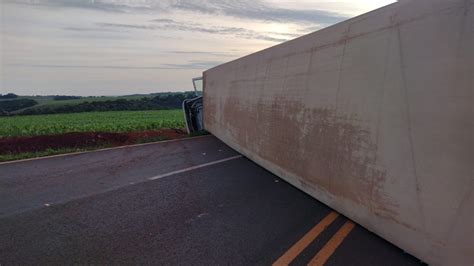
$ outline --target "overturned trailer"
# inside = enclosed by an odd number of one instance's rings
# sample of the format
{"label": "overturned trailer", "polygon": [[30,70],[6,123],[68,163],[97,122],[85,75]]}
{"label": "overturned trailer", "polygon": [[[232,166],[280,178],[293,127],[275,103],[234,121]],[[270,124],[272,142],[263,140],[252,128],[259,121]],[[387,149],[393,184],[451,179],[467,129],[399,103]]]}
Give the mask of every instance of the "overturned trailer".
{"label": "overturned trailer", "polygon": [[204,127],[227,144],[275,174],[408,252],[428,263],[439,265],[474,265],[473,125],[474,23],[473,0],[414,0],[399,2],[313,33],[205,71],[203,95]]}

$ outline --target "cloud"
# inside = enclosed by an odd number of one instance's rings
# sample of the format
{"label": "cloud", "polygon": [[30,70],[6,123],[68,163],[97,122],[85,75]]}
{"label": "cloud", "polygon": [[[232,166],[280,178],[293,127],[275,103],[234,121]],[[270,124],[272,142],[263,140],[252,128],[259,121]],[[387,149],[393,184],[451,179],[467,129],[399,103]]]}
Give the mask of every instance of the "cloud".
{"label": "cloud", "polygon": [[303,10],[282,8],[276,7],[269,3],[262,0],[132,0],[33,0],[6,0],[7,2],[14,3],[34,5],[41,5],[61,7],[83,8],[114,12],[124,12],[147,11],[154,12],[158,11],[167,12],[172,12],[177,10],[208,14],[230,16],[244,19],[259,20],[282,22],[291,22],[327,24],[332,24],[347,18],[346,16],[337,13],[320,10]]}
{"label": "cloud", "polygon": [[13,3],[27,5],[31,5],[48,6],[55,7],[76,8],[80,8],[100,10],[104,11],[117,12],[123,12],[130,9],[130,7],[126,5],[120,4],[119,1],[111,1],[103,0],[105,1],[97,0],[98,1],[92,0],[4,0],[8,3]]}
{"label": "cloud", "polygon": [[231,35],[239,38],[248,39],[252,39],[263,40],[273,42],[283,42],[288,40],[287,38],[279,37],[272,36],[271,33],[262,33],[247,29],[238,27],[210,26],[206,26],[199,24],[195,23],[191,25],[184,22],[180,22],[173,20],[166,20],[171,22],[148,24],[137,24],[115,23],[97,23],[95,24],[106,29],[115,28],[133,29],[146,30],[170,30],[181,31],[196,32],[212,34],[225,35]]}
{"label": "cloud", "polygon": [[208,69],[214,67],[223,63],[224,62],[216,61],[200,61],[192,60],[187,63],[181,64],[164,64],[163,66],[167,67],[171,69]]}
{"label": "cloud", "polygon": [[124,69],[149,70],[172,69],[176,70],[203,69],[208,69],[223,63],[224,62],[218,61],[202,61],[192,60],[185,63],[177,64],[163,64],[156,66],[137,66],[103,65],[77,65],[55,64],[7,64],[7,66],[16,67],[22,67],[45,68],[70,68],[93,69]]}
{"label": "cloud", "polygon": [[314,26],[310,26],[302,28],[303,29],[297,30],[300,32],[307,33],[316,31],[322,29],[320,28],[324,28],[320,25],[312,25]]}
{"label": "cloud", "polygon": [[159,22],[170,23],[175,22],[171,19],[154,19],[150,21],[153,22]]}
{"label": "cloud", "polygon": [[165,53],[177,54],[186,55],[207,55],[219,57],[236,57],[240,55],[230,53],[220,52],[199,51],[166,51]]}
{"label": "cloud", "polygon": [[314,22],[328,24],[332,24],[347,18],[336,13],[319,10],[306,10],[288,9],[275,7],[264,1],[260,0],[179,0],[171,5],[171,7],[182,10],[200,12],[210,14],[219,14],[241,18],[259,20],[264,20],[282,22]]}
{"label": "cloud", "polygon": [[123,32],[122,30],[108,29],[103,29],[95,27],[64,27],[63,30],[69,31],[86,32],[115,32]]}

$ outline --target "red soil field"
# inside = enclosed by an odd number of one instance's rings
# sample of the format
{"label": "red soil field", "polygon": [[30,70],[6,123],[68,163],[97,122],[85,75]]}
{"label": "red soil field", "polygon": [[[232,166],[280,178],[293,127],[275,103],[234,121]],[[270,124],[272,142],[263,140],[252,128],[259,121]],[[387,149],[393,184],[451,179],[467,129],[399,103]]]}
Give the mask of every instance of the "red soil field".
{"label": "red soil field", "polygon": [[69,133],[58,135],[35,136],[27,137],[16,137],[0,138],[0,154],[44,151],[48,149],[73,148],[86,148],[98,146],[117,146],[126,145],[144,142],[148,140],[165,140],[182,138],[188,135],[184,130],[178,129],[160,129],[162,130],[145,131],[122,133],[90,132]]}

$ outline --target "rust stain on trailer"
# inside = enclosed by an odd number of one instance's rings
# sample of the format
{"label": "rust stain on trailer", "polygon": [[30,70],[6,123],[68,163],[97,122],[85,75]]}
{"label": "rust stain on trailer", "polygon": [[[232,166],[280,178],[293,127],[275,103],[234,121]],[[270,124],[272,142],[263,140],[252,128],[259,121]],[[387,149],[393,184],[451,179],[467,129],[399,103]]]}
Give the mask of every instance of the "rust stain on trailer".
{"label": "rust stain on trailer", "polygon": [[[369,131],[363,127],[363,122],[354,115],[339,114],[335,108],[306,108],[303,103],[297,100],[288,100],[288,95],[282,95],[274,98],[274,102],[265,102],[261,99],[253,105],[234,97],[225,97],[222,119],[219,124],[226,127],[234,140],[245,149],[253,151],[263,158],[297,176],[309,177],[303,181],[309,185],[325,189],[330,193],[369,207],[375,214],[399,223],[397,219],[397,207],[382,193],[387,173],[376,164],[376,157],[377,147],[371,140]],[[208,106],[216,106],[211,99]]]}

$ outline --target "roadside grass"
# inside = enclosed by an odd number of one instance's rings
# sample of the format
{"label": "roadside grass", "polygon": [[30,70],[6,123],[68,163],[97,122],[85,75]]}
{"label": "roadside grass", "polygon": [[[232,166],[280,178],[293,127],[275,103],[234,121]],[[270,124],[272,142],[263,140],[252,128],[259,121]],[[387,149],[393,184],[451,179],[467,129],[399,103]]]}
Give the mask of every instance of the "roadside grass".
{"label": "roadside grass", "polygon": [[154,130],[166,128],[185,128],[184,117],[182,111],[178,109],[176,110],[127,111],[92,112],[59,114],[23,116],[0,117],[0,138],[5,137],[33,136],[46,135],[54,135],[75,132],[128,132],[135,131]]}
{"label": "roadside grass", "polygon": [[[0,154],[0,162],[14,161],[17,160],[36,158],[56,155],[80,152],[91,151],[114,147],[125,146],[123,145],[118,145],[106,144],[104,145],[100,145],[87,147],[77,148],[70,148],[48,149],[44,151],[31,152],[15,153]],[[168,140],[171,140],[165,137],[159,136],[151,137],[137,139],[134,144],[140,144],[156,142]],[[193,133],[183,138],[197,137],[200,136],[209,135],[210,133],[205,130]]]}
{"label": "roadside grass", "polygon": [[[102,132],[133,134],[133,132],[162,130],[167,128],[174,129],[181,129],[185,127],[184,116],[182,110],[175,110],[126,111],[93,112],[77,113],[42,115],[22,116],[0,117],[0,140],[9,140],[15,137],[32,137],[46,135],[61,135],[66,133],[81,132]],[[125,144],[110,144],[106,143],[98,143],[94,146],[49,148],[44,150],[17,153],[5,151],[0,153],[0,162],[10,161],[47,156],[94,150],[125,145]],[[139,137],[132,142],[127,144],[137,144],[162,141],[174,138],[173,136],[161,135],[146,135],[143,137]],[[200,131],[186,136],[186,134],[179,137],[194,137],[209,134],[207,131]]]}
{"label": "roadside grass", "polygon": [[101,149],[110,147],[112,146],[96,146],[98,147],[82,148],[72,148],[52,149],[48,149],[44,151],[34,152],[28,152],[13,154],[10,153],[6,154],[0,154],[0,162],[12,161],[26,159],[33,158],[63,154],[87,151]]}

